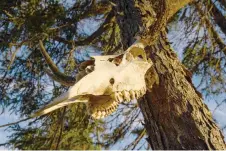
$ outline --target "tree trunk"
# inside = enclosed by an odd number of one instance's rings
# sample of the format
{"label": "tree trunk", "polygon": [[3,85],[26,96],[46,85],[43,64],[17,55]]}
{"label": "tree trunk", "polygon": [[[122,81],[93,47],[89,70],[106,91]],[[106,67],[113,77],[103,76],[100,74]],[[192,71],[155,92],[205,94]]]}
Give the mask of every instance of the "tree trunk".
{"label": "tree trunk", "polygon": [[[153,11],[157,12],[156,19],[159,17],[164,18],[169,18],[162,16],[157,10],[157,6],[149,1],[145,0],[134,1],[130,0],[117,1],[117,3],[117,20],[121,30],[121,41],[125,49],[135,41],[134,36],[138,33],[142,35],[140,39],[146,41],[148,45],[146,48],[147,56],[153,61],[154,65],[146,75],[147,81],[147,87],[152,91],[147,93],[143,99],[139,100],[139,105],[144,117],[145,124],[144,124],[147,131],[148,138],[147,140],[153,149],[225,149],[224,137],[219,129],[214,122],[211,113],[203,102],[202,98],[199,92],[196,91],[191,81],[191,75],[179,61],[176,55],[171,49],[165,33],[154,29],[155,33],[151,30],[155,23],[149,23],[148,20],[153,19]],[[150,38],[150,37],[157,32],[162,33],[155,35],[154,39]],[[156,7],[151,10],[150,8],[154,5]],[[148,40],[144,39],[146,34]],[[159,6],[159,8],[164,8],[166,7]],[[153,77],[154,72],[157,76]],[[143,31],[139,31],[140,28]]]}
{"label": "tree trunk", "polygon": [[[159,79],[159,83],[154,85],[151,92],[147,93],[144,99],[139,101],[140,108],[143,114],[148,135],[148,141],[153,149],[194,149],[199,150],[206,149],[225,149],[224,137],[219,129],[214,122],[211,114],[207,107],[203,102],[202,98],[199,92],[197,92],[191,82],[191,78],[189,73],[181,63],[180,63],[175,54],[171,49],[164,34],[161,34],[160,40],[153,46],[147,48],[148,55],[153,62]],[[147,78],[152,78],[151,75],[147,74]]]}

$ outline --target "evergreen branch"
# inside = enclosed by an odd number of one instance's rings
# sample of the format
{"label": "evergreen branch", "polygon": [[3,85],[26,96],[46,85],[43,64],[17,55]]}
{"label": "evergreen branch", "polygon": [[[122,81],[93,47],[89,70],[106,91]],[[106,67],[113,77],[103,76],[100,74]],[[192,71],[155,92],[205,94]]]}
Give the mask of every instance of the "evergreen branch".
{"label": "evergreen branch", "polygon": [[[104,14],[104,15],[110,12],[111,10],[111,8],[109,4],[111,4],[110,2],[108,3],[100,2],[97,4],[91,4],[91,8],[86,11],[74,20],[75,19],[70,19],[66,24],[56,27],[49,28],[49,30],[59,31],[60,29],[64,29],[63,28],[72,26],[72,25],[76,23],[74,22],[79,22],[81,20],[92,16],[96,16],[98,14],[102,14],[100,15]],[[74,7],[73,7],[67,11],[69,11],[69,12],[74,10],[78,10],[80,8]]]}
{"label": "evergreen branch", "polygon": [[84,40],[76,41],[72,42],[74,41],[69,41],[61,37],[57,36],[53,38],[53,39],[66,44],[70,44],[74,43],[75,46],[80,46],[87,45],[91,43],[98,37],[102,34],[108,29],[110,29],[108,28],[112,26],[111,25],[110,23],[114,16],[113,11],[113,9],[108,15],[105,20],[104,22],[95,32],[85,39]]}
{"label": "evergreen branch", "polygon": [[198,12],[201,18],[202,16],[204,20],[204,21],[207,26],[208,31],[210,34],[210,36],[212,36],[211,40],[214,39],[215,39],[215,40],[222,52],[226,55],[226,46],[224,42],[217,32],[214,28],[214,27],[210,21],[207,17],[206,15],[201,8],[201,4],[197,3],[195,3],[195,6],[198,11]]}

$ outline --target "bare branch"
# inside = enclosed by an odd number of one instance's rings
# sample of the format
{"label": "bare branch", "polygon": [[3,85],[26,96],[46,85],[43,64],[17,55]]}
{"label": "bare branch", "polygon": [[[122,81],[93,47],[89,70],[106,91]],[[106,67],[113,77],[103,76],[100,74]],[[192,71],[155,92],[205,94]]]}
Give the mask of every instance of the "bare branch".
{"label": "bare branch", "polygon": [[140,141],[145,135],[146,134],[146,130],[144,128],[141,133],[137,136],[135,140],[124,149],[128,150],[130,148],[132,150],[134,150],[137,145]]}
{"label": "bare branch", "polygon": [[166,2],[168,6],[168,12],[167,16],[168,16],[167,18],[169,19],[171,17],[179,10],[183,7],[190,3],[194,1],[195,0],[165,0],[168,2]]}
{"label": "bare branch", "polygon": [[0,128],[9,126],[17,124],[21,122],[26,121],[32,118],[33,117],[29,117],[15,122],[13,122],[8,124],[0,125]]}
{"label": "bare branch", "polygon": [[8,66],[8,71],[11,67],[11,66],[13,63],[15,59],[17,52],[19,51],[23,44],[27,42],[27,40],[25,40],[19,43],[9,43],[9,46],[12,50],[12,46],[15,46],[16,48],[16,49],[13,53],[11,58],[10,63]]}
{"label": "bare branch", "polygon": [[55,81],[56,81],[65,86],[72,86],[76,83],[73,81],[65,81],[65,79],[63,79],[58,76],[54,74],[49,70],[48,69],[44,69],[45,73],[52,79]]}
{"label": "bare branch", "polygon": [[13,63],[15,59],[17,53],[20,49],[22,47],[16,47],[16,49],[13,53],[9,64],[8,67],[8,71],[11,67],[11,66]]}
{"label": "bare branch", "polygon": [[57,81],[58,82],[59,82],[63,85],[69,86],[74,85],[75,81],[75,78],[73,77],[68,76],[61,72],[60,71],[53,61],[52,60],[48,53],[47,52],[44,46],[42,41],[40,40],[39,39],[40,50],[43,56],[44,57],[47,64],[51,70],[53,74],[50,74],[48,71],[47,74],[52,76],[50,76],[50,77]]}

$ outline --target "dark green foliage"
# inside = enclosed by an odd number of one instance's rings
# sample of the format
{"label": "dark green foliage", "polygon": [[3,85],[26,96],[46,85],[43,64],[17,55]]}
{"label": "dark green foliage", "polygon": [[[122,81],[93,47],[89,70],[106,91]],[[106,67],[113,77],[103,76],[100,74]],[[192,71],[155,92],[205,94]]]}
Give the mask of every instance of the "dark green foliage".
{"label": "dark green foliage", "polygon": [[[198,75],[202,78],[200,84],[202,92],[205,92],[206,95],[216,95],[220,94],[225,93],[226,88],[225,77],[226,72],[225,71],[226,62],[225,58],[226,52],[224,41],[221,39],[226,37],[224,35],[220,35],[220,31],[217,28],[217,24],[212,20],[210,15],[216,15],[212,14],[204,13],[210,8],[208,7],[200,9],[203,5],[210,5],[210,3],[206,4],[204,1],[202,5],[202,3],[198,4],[192,5],[191,9],[194,9],[190,13],[186,18],[187,21],[192,20],[194,21],[186,24],[185,25],[186,32],[193,32],[193,38],[189,40],[189,41],[183,52],[184,55],[183,62],[190,70],[194,75]],[[193,28],[190,27],[193,26]]]}
{"label": "dark green foliage", "polygon": [[[78,1],[73,6],[68,7],[66,3],[57,1],[32,0],[30,1],[5,1],[0,4],[0,53],[0,99],[2,108],[9,107],[11,112],[18,114],[22,116],[27,116],[59,95],[67,89],[67,87],[61,87],[47,76],[44,71],[47,67],[38,47],[38,40],[42,40],[46,39],[46,47],[49,54],[60,69],[66,67],[64,73],[74,76],[76,72],[77,68],[76,64],[79,63],[74,56],[75,47],[73,44],[75,39],[79,40],[85,38],[82,33],[81,29],[77,29],[77,25],[80,20],[93,16],[98,9],[92,9],[103,5],[105,7],[103,3],[96,3],[94,4],[90,1]],[[14,132],[10,137],[8,144],[11,148],[26,149],[101,149],[93,143],[94,139],[90,136],[94,131],[96,126],[99,122],[92,124],[89,117],[86,113],[86,106],[83,104],[76,104],[69,107],[62,109],[44,117],[39,118],[28,124],[28,127],[12,126],[9,130]],[[102,14],[108,13],[108,9],[96,12]]]}
{"label": "dark green foliage", "polygon": [[[81,149],[100,149],[99,147],[93,144],[92,139],[89,135],[93,130],[95,125],[89,123],[88,116],[84,114],[85,107],[82,103],[78,105],[75,105],[68,108],[65,108],[56,112],[45,118],[37,119],[36,124],[32,123],[33,126],[29,126],[28,128],[22,128],[17,125],[12,127],[15,132],[10,137],[9,145],[13,145],[12,148],[27,149],[31,150],[36,149],[46,150],[49,149],[63,149],[67,150],[74,149],[72,150]],[[41,119],[41,124],[40,122]]]}

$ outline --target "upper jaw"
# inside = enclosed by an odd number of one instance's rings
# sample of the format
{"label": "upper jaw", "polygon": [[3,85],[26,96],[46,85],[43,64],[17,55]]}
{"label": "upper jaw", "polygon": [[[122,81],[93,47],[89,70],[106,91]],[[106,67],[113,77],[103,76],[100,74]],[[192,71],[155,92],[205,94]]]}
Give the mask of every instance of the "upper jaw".
{"label": "upper jaw", "polygon": [[126,90],[122,91],[118,91],[114,92],[110,95],[103,95],[99,96],[91,95],[88,102],[88,111],[92,118],[97,119],[103,118],[109,115],[115,111],[120,103],[125,102],[129,102],[133,100],[138,99],[143,96],[146,92],[146,88],[144,87],[140,90],[132,90],[128,91]]}

